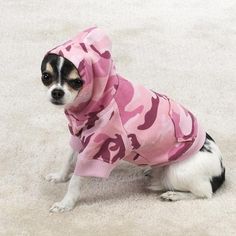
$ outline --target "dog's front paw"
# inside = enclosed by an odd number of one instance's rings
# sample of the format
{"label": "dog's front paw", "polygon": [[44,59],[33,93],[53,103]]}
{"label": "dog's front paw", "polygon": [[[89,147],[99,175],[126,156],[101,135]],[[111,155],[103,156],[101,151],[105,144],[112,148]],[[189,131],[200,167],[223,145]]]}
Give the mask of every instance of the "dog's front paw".
{"label": "dog's front paw", "polygon": [[52,173],[48,174],[45,178],[47,181],[54,183],[60,183],[65,182],[69,180],[69,178],[65,178],[65,177],[60,174],[62,173]]}
{"label": "dog's front paw", "polygon": [[51,208],[49,210],[50,212],[55,213],[59,213],[71,211],[75,206],[75,203],[62,200],[61,202],[57,202],[53,204]]}

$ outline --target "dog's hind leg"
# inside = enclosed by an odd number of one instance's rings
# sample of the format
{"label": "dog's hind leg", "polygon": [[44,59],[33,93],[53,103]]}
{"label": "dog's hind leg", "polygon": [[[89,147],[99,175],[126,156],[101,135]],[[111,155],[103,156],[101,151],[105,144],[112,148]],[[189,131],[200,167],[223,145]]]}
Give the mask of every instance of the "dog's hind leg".
{"label": "dog's hind leg", "polygon": [[193,183],[193,186],[189,188],[189,190],[190,192],[169,191],[166,192],[160,195],[161,200],[168,201],[174,201],[191,199],[202,198],[211,198],[212,196],[212,188],[210,182],[211,181],[205,180],[201,180],[203,181],[199,181],[199,183]]}
{"label": "dog's hind leg", "polygon": [[167,192],[162,194],[161,197],[162,200],[175,201],[184,199],[205,198],[211,198],[213,193],[222,185],[225,180],[225,169],[222,163],[222,156],[220,151],[218,147],[215,143],[213,139],[207,134],[205,143],[198,153],[191,157],[187,159],[173,164],[164,168],[162,179],[166,190],[170,190]]}
{"label": "dog's hind leg", "polygon": [[67,161],[64,165],[61,171],[55,173],[51,173],[46,176],[45,179],[50,182],[57,183],[67,182],[71,177],[74,170],[75,165],[77,156],[77,153],[73,151],[72,152]]}

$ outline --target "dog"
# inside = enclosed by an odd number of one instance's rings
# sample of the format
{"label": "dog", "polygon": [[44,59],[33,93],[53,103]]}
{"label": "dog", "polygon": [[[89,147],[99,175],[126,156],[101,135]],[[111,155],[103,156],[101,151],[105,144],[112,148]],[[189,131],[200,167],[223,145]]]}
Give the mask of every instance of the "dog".
{"label": "dog", "polygon": [[185,108],[168,97],[145,88],[141,85],[136,85],[117,74],[111,55],[111,42],[107,35],[100,29],[95,27],[80,32],[76,37],[48,51],[41,64],[42,82],[47,89],[47,95],[50,102],[58,106],[62,106],[69,121],[69,129],[72,135],[70,143],[72,150],[67,162],[60,172],[47,175],[46,180],[56,183],[65,182],[70,180],[67,192],[62,201],[56,203],[50,208],[50,212],[62,212],[72,210],[75,206],[80,195],[80,187],[81,179],[90,176],[107,178],[118,163],[122,159],[141,166],[145,165],[149,168],[143,173],[149,179],[148,190],[165,192],[160,195],[161,200],[168,201],[175,201],[184,199],[211,198],[213,194],[225,181],[225,168],[222,162],[222,155],[218,147],[209,134],[205,132],[194,115]]}

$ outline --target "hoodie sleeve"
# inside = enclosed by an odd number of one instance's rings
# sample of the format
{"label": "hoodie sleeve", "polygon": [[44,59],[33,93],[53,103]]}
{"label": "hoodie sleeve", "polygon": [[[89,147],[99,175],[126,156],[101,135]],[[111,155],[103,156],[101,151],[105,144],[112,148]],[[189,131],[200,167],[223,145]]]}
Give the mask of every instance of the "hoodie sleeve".
{"label": "hoodie sleeve", "polygon": [[107,178],[118,163],[121,159],[125,157],[126,153],[126,149],[124,141],[124,136],[123,138],[121,133],[117,133],[114,135],[107,136],[107,134],[103,133],[93,133],[87,136],[82,136],[81,140],[82,146],[80,150],[78,155],[75,169],[73,174],[80,176],[89,176]]}
{"label": "hoodie sleeve", "polygon": [[71,147],[79,151],[76,166],[73,174],[80,176],[90,176],[108,178],[111,172],[121,159],[122,159],[128,154],[130,149],[129,144],[126,133],[120,123],[115,116],[110,120],[104,120],[105,124],[101,121],[103,124],[95,129],[85,130],[81,135],[80,140],[77,141],[81,143],[80,150],[76,149],[75,141],[71,141]]}

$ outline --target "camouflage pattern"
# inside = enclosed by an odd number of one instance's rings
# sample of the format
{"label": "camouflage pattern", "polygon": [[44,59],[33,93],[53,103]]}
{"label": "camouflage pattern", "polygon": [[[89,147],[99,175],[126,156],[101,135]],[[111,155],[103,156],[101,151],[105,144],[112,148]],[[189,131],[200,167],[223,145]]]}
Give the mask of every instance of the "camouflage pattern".
{"label": "camouflage pattern", "polygon": [[111,42],[107,35],[99,28],[93,27],[82,32],[74,38],[48,52],[63,56],[72,62],[78,70],[81,77],[85,84],[73,103],[66,107],[65,113],[69,121],[69,128],[72,134],[71,143],[72,148],[79,152],[77,162],[74,174],[82,176],[87,176],[108,177],[110,173],[121,159],[140,165],[166,165],[187,158],[199,151],[205,140],[205,133],[192,113],[171,99],[164,95],[159,94],[146,88],[141,85],[136,85],[126,80],[116,73],[115,67],[111,55]]}

